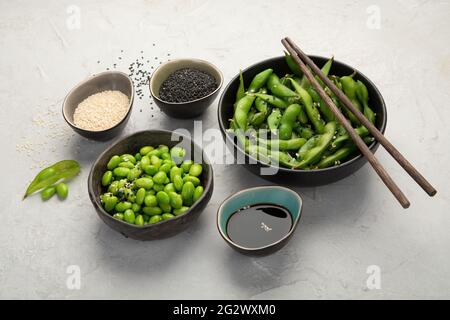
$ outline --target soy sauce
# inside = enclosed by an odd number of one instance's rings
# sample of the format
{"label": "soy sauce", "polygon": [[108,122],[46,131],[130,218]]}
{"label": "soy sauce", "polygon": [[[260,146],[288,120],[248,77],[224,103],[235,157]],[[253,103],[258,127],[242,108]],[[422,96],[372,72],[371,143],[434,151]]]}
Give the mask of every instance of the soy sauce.
{"label": "soy sauce", "polygon": [[266,246],[274,243],[281,239],[290,232],[293,222],[290,212],[284,207],[272,204],[258,204],[245,207],[238,210],[231,215],[227,223],[227,233],[229,238],[235,243],[241,246],[249,248],[257,248]]}

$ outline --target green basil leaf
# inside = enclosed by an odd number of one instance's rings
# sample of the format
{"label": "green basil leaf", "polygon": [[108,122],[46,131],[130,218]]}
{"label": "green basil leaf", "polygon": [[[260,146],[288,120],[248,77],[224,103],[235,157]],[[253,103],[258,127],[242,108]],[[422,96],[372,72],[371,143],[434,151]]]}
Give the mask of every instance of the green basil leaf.
{"label": "green basil leaf", "polygon": [[40,190],[53,185],[61,180],[66,181],[76,176],[80,171],[80,166],[78,162],[74,160],[63,160],[56,163],[51,166],[41,170],[30,184],[27,189],[24,198]]}

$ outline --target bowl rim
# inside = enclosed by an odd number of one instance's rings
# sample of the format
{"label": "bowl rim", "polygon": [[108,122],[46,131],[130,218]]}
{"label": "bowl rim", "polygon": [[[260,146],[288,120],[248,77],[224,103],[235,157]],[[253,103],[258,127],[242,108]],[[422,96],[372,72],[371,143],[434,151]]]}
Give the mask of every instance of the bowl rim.
{"label": "bowl rim", "polygon": [[[107,132],[114,129],[122,124],[126,119],[130,113],[132,109],[134,101],[135,91],[134,84],[130,76],[122,71],[110,70],[94,74],[86,78],[75,85],[66,95],[63,101],[62,106],[62,114],[64,119],[72,128],[88,133],[92,133],[99,134]],[[70,121],[66,115],[65,108],[68,98],[75,92],[79,89],[86,83],[91,80],[101,76],[107,75],[111,75],[113,74],[117,74],[124,77],[128,80],[131,91],[127,113],[124,116],[118,123],[111,127],[103,130],[90,130],[82,128],[77,126],[71,121]]]}
{"label": "bowl rim", "polygon": [[[215,65],[208,61],[200,59],[194,58],[178,58],[166,62],[158,66],[153,72],[150,77],[149,86],[150,93],[153,98],[159,102],[169,105],[173,105],[175,106],[180,105],[184,105],[201,101],[210,97],[217,93],[223,85],[224,79],[222,72]],[[183,61],[195,61],[199,63],[207,65],[213,69],[219,74],[220,78],[220,82],[215,90],[203,97],[193,100],[185,102],[170,102],[160,99],[159,96],[154,93],[152,87],[154,76],[156,73],[160,71],[162,67],[172,63]]]}
{"label": "bowl rim", "polygon": [[[273,247],[289,238],[295,231],[300,222],[302,215],[304,203],[302,198],[299,193],[290,188],[284,186],[276,185],[263,185],[261,186],[251,187],[240,190],[228,196],[222,201],[217,210],[216,217],[216,226],[220,234],[225,241],[234,247],[249,252],[254,252],[264,250]],[[284,191],[292,194],[296,197],[300,204],[299,212],[297,217],[293,222],[292,226],[290,230],[287,234],[277,241],[265,246],[255,248],[251,248],[239,245],[230,239],[225,233],[220,226],[220,218],[222,214],[222,209],[225,204],[233,198],[238,195],[247,192],[256,191],[260,189],[280,189]],[[288,210],[292,218],[293,218],[292,213]]]}
{"label": "bowl rim", "polygon": [[[259,165],[276,169],[286,173],[299,172],[305,173],[325,172],[348,166],[357,161],[364,156],[361,153],[354,157],[338,165],[326,168],[318,169],[302,170],[286,168],[281,166],[274,166],[270,164],[265,164],[244,151],[239,144],[232,139],[221,117],[221,111],[223,107],[223,101],[225,94],[230,88],[231,84],[240,76],[238,72],[229,82],[223,91],[219,100],[217,111],[218,120],[220,129],[225,136],[239,152],[243,153],[247,157],[251,158],[253,163]],[[354,70],[356,74],[365,80],[374,90],[376,94],[380,99],[382,112],[384,115],[379,131],[383,134],[385,133],[387,121],[387,111],[384,99],[376,85],[366,76],[357,69],[349,65],[338,60],[334,59],[332,63],[337,63],[343,66]],[[286,57],[284,56],[278,56],[266,59],[253,64],[243,70],[242,69],[242,74],[251,69],[261,64],[272,62]],[[372,151],[379,143],[376,139],[367,147]],[[328,59],[327,57],[315,55],[307,55],[312,59]]]}
{"label": "bowl rim", "polygon": [[93,175],[94,167],[96,167],[101,158],[105,156],[107,152],[117,145],[125,140],[130,138],[133,136],[149,132],[154,133],[167,133],[171,134],[175,131],[160,129],[151,129],[149,130],[142,130],[129,134],[112,144],[100,154],[92,165],[88,177],[88,191],[90,200],[97,212],[100,211],[102,215],[107,217],[125,225],[132,228],[136,228],[142,230],[160,225],[181,218],[190,213],[200,204],[207,195],[213,184],[213,167],[204,151],[194,140],[183,134],[175,132],[178,136],[182,137],[192,143],[201,150],[203,159],[204,159],[203,163],[209,166],[210,173],[204,187],[203,195],[186,211],[182,214],[175,216],[169,220],[163,220],[154,224],[139,226],[116,219],[105,210],[99,201],[95,196],[93,186]]}

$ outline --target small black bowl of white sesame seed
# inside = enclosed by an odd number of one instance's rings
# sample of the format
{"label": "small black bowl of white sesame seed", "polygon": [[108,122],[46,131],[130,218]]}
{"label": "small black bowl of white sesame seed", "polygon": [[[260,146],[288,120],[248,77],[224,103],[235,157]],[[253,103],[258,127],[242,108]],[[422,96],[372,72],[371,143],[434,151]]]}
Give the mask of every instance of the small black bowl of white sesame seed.
{"label": "small black bowl of white sesame seed", "polygon": [[206,61],[197,59],[176,59],[165,63],[159,66],[154,72],[151,77],[149,85],[151,94],[155,102],[162,111],[170,117],[179,118],[192,118],[200,116],[211,104],[218,94],[223,83],[223,76],[219,69],[212,64]]}
{"label": "small black bowl of white sesame seed", "polygon": [[102,141],[111,139],[118,135],[124,128],[130,116],[132,108],[135,92],[132,80],[129,76],[124,73],[117,71],[107,71],[92,76],[78,84],[69,92],[64,100],[62,108],[62,113],[65,120],[72,129],[79,134],[89,139]]}

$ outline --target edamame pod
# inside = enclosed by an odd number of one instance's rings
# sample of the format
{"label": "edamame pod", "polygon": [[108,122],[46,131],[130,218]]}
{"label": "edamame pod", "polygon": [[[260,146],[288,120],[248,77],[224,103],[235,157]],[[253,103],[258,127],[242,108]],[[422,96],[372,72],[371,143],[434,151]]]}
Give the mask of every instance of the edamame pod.
{"label": "edamame pod", "polygon": [[257,74],[252,80],[249,86],[248,91],[248,92],[252,93],[256,92],[265,85],[269,78],[273,73],[273,70],[269,68]]}
{"label": "edamame pod", "polygon": [[308,92],[303,88],[294,80],[291,77],[290,80],[297,93],[298,93],[305,108],[306,113],[314,127],[319,134],[324,132],[325,123],[321,117],[319,112],[313,103],[312,99]]}
{"label": "edamame pod", "polygon": [[234,115],[234,120],[239,128],[243,130],[245,130],[247,127],[248,112],[249,112],[252,105],[255,99],[255,97],[251,95],[246,95],[236,103],[236,109]]}
{"label": "edamame pod", "polygon": [[300,155],[301,159],[300,164],[299,162],[298,168],[303,169],[309,166],[314,164],[319,161],[322,155],[330,144],[335,134],[336,128],[336,122],[329,122],[325,127],[325,132],[316,138],[315,137],[315,142],[313,147]]}
{"label": "edamame pod", "polygon": [[296,104],[292,104],[287,108],[282,116],[280,123],[279,129],[279,133],[280,139],[286,140],[291,139],[292,135],[293,128],[301,109],[300,105]]}

